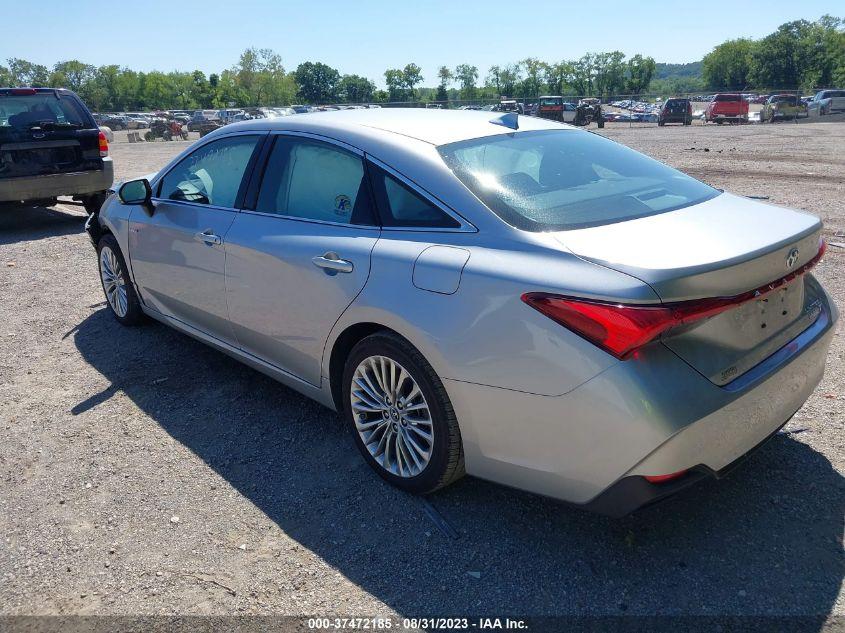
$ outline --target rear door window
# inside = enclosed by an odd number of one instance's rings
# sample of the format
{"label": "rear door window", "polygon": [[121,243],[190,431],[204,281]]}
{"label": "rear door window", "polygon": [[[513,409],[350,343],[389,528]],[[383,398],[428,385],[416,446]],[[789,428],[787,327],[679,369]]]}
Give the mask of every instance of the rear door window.
{"label": "rear door window", "polygon": [[373,206],[362,158],[356,154],[331,144],[309,139],[278,136],[267,163],[255,210],[264,213],[325,222],[374,226]]}

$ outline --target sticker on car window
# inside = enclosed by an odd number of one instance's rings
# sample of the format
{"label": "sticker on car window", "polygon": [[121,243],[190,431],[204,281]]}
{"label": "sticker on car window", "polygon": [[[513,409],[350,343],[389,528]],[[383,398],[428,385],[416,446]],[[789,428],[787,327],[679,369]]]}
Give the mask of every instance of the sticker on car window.
{"label": "sticker on car window", "polygon": [[341,194],[335,197],[335,206],[334,211],[336,215],[347,217],[351,212],[352,206],[351,199],[347,195]]}

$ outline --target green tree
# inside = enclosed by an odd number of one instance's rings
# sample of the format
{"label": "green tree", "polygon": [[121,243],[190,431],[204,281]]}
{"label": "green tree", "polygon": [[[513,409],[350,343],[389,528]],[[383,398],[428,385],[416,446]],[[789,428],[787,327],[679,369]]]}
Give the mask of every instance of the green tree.
{"label": "green tree", "polygon": [[466,100],[471,100],[476,98],[476,84],[479,75],[477,66],[466,64],[459,64],[455,70],[454,75],[460,85],[460,98]]}
{"label": "green tree", "polygon": [[748,85],[752,61],[752,52],[754,48],[754,42],[748,39],[736,39],[727,41],[715,47],[712,52],[706,55],[703,60],[702,69],[703,79],[709,88],[715,90],[742,90]]}
{"label": "green tree", "polygon": [[489,68],[487,77],[485,81],[486,85],[494,89],[497,97],[501,95],[501,79],[502,71],[501,67],[497,65],[494,65]]}
{"label": "green tree", "polygon": [[337,70],[320,62],[306,62],[299,65],[295,73],[295,77],[298,88],[298,97],[307,103],[323,104],[337,102],[339,98],[341,76]]}
{"label": "green tree", "polygon": [[501,68],[499,75],[500,91],[500,96],[515,96],[517,91],[517,85],[522,81],[521,67],[517,64],[509,64]]}
{"label": "green tree", "polygon": [[638,95],[648,89],[654,75],[656,67],[655,59],[648,57],[644,57],[640,54],[636,54],[627,61],[627,75],[625,88],[629,95]]}
{"label": "green tree", "polygon": [[454,77],[450,69],[444,65],[438,68],[438,74],[439,82],[436,95],[436,101],[447,101],[449,96],[448,93],[448,85],[453,81]]}
{"label": "green tree", "polygon": [[384,72],[385,82],[387,87],[388,97],[388,101],[393,102],[405,101],[407,97],[407,92],[404,74],[401,69],[389,69]]}
{"label": "green tree", "polygon": [[564,61],[559,63],[547,64],[544,69],[544,80],[549,92],[554,95],[561,95],[566,92],[573,79],[574,73],[574,69],[571,62]]}
{"label": "green tree", "polygon": [[48,87],[49,82],[49,72],[46,66],[36,64],[20,58],[8,58],[8,63],[9,85],[14,86]]}
{"label": "green tree", "polygon": [[597,53],[593,54],[593,87],[597,96],[610,96],[622,92],[625,87],[625,77],[626,67],[624,63],[624,54],[619,51]]}
{"label": "green tree", "polygon": [[422,83],[423,79],[421,68],[417,65],[413,63],[409,63],[403,68],[402,72],[405,86],[408,89],[411,100],[415,97],[415,88],[418,84]]}
{"label": "green tree", "polygon": [[536,99],[539,95],[543,86],[543,81],[547,71],[547,64],[535,58],[527,58],[518,63],[525,73],[525,77],[520,83],[518,91],[523,98]]}
{"label": "green tree", "polygon": [[78,93],[81,93],[86,84],[93,81],[96,75],[96,68],[90,64],[86,64],[77,60],[70,60],[62,62],[56,63],[50,76],[49,81],[50,85],[54,87],[65,87]]}
{"label": "green tree", "polygon": [[366,78],[358,75],[343,75],[340,80],[339,88],[342,101],[349,103],[363,103],[372,101],[376,88],[373,82]]}

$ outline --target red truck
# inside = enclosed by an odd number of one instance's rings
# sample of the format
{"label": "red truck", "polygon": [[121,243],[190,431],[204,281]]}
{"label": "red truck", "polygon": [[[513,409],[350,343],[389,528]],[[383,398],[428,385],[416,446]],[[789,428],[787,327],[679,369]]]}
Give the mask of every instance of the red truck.
{"label": "red truck", "polygon": [[744,123],[748,121],[749,105],[747,101],[739,94],[716,94],[708,105],[705,114],[705,121],[721,124],[726,121],[731,122]]}

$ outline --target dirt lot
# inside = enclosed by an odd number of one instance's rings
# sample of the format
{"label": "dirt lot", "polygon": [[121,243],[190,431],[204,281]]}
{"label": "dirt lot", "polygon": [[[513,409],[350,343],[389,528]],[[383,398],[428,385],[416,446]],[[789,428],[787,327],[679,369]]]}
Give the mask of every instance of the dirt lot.
{"label": "dirt lot", "polygon": [[[425,502],[392,489],[369,471],[332,413],[203,345],[158,324],[122,329],[107,312],[79,207],[0,211],[0,424],[3,428],[0,449],[0,614],[223,614],[227,613],[448,615],[453,614],[845,614],[843,531],[845,496],[845,335],[835,337],[823,383],[781,434],[726,480],[699,485],[691,493],[619,521],[597,517],[548,500],[468,478],[428,499],[459,537],[454,539],[436,525]],[[824,217],[828,241],[845,228],[845,124],[815,122],[799,125],[604,128],[605,134],[722,188],[808,210]],[[128,144],[120,133],[112,147],[118,178],[141,175],[159,167],[185,143]],[[816,273],[845,308],[845,249],[832,246]]]}

